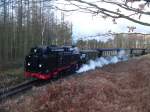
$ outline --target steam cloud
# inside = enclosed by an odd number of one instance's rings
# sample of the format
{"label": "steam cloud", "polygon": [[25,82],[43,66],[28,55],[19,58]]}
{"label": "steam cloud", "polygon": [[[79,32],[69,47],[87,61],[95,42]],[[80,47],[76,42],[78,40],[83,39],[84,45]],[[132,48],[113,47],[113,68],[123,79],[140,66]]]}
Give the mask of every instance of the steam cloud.
{"label": "steam cloud", "polygon": [[82,67],[76,72],[78,73],[87,72],[85,71],[93,70],[98,67],[102,67],[109,64],[113,64],[117,63],[121,61],[125,61],[128,60],[128,55],[126,55],[124,50],[121,50],[118,54],[117,56],[105,57],[106,58],[102,57],[98,58],[95,60],[91,60],[87,63],[89,64],[83,64]]}

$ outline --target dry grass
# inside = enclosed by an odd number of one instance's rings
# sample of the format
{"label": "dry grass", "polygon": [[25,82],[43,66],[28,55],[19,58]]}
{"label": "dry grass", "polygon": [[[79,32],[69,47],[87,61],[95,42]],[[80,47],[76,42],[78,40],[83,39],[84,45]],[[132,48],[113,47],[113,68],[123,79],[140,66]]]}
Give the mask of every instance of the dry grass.
{"label": "dry grass", "polygon": [[23,71],[24,71],[23,68],[16,68],[12,69],[0,71],[0,89],[3,88],[5,88],[13,86],[19,83],[20,83],[25,80],[24,76],[22,75],[24,74]]}
{"label": "dry grass", "polygon": [[80,76],[74,77],[74,76],[69,78],[60,80],[44,87],[34,88],[32,94],[28,96],[22,96],[15,100],[9,100],[4,104],[0,106],[6,111],[15,112],[150,112],[150,59],[148,58],[140,59],[135,59],[128,62],[123,62],[113,65],[106,66],[102,69],[98,69],[94,71],[91,71]]}

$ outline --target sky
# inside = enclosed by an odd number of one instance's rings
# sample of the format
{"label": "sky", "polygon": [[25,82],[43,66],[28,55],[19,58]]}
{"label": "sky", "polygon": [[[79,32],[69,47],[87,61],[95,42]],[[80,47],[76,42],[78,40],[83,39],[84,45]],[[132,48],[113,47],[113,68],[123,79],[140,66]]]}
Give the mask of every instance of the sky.
{"label": "sky", "polygon": [[[113,23],[111,18],[104,19],[99,16],[92,16],[92,15],[88,13],[78,12],[72,12],[70,13],[65,13],[66,22],[67,21],[72,22],[73,26],[73,36],[74,40],[75,40],[87,37],[92,35],[108,33],[108,31],[114,32],[117,33],[128,33],[128,29],[127,26],[134,26],[137,28],[134,31],[134,32],[139,33],[150,33],[150,27],[141,25],[139,24],[134,23],[125,19],[120,19],[116,20],[117,24],[115,24]],[[117,8],[118,7],[107,4],[101,4],[99,5],[103,7],[107,8],[106,7],[110,8],[110,6],[112,10],[116,10]],[[148,16],[143,16],[142,15],[141,20],[145,22],[150,20],[150,17]],[[95,37],[95,39],[103,41],[105,41],[109,38],[113,38],[111,37],[106,38],[102,37]],[[141,4],[145,2],[137,2],[131,5],[134,7],[138,7],[140,3]],[[131,14],[133,12],[127,12],[129,11],[122,10],[123,12],[127,14]],[[67,7],[65,6],[66,9],[74,9],[72,7],[68,6]],[[149,11],[150,11],[150,7],[149,7],[144,10]],[[95,0],[85,0],[87,1],[91,1],[93,2]],[[138,16],[133,16],[133,18],[138,18]],[[64,8],[64,6],[62,7]]]}
{"label": "sky", "polygon": [[[134,23],[124,19],[119,19],[117,22],[116,20],[117,24],[113,24],[112,19],[105,20],[99,17],[92,17],[92,15],[88,14],[81,13],[83,14],[76,13],[66,19],[72,20],[71,21],[73,24],[73,35],[75,38],[79,38],[86,37],[98,34],[102,34],[107,33],[111,30],[111,32],[120,33],[128,33],[129,28],[128,30],[127,26],[136,26],[136,30],[135,28],[134,32],[141,33],[150,33],[150,27],[144,26],[137,24]],[[105,41],[105,39],[103,37],[99,40],[101,40]]]}

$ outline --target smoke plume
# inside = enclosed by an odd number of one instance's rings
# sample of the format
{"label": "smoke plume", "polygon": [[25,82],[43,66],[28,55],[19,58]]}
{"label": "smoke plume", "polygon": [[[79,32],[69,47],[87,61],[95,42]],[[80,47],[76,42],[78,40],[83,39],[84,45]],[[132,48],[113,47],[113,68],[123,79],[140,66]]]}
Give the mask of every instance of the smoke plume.
{"label": "smoke plume", "polygon": [[93,70],[98,67],[102,67],[109,64],[113,64],[117,63],[121,61],[125,61],[128,60],[128,55],[126,55],[124,50],[121,50],[118,54],[117,56],[102,57],[98,58],[95,60],[88,60],[90,61],[86,64],[81,65],[83,66],[76,72],[78,73],[87,72],[85,71]]}

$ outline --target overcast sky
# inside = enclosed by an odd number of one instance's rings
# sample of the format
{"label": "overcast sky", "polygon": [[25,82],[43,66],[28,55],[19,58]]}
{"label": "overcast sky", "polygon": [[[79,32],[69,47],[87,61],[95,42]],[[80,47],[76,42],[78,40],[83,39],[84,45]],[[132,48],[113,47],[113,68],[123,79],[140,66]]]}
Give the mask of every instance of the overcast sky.
{"label": "overcast sky", "polygon": [[[128,33],[129,29],[128,30],[127,26],[134,26],[137,28],[133,31],[139,33],[150,33],[150,27],[141,25],[139,24],[134,23],[130,21],[123,19],[121,19],[117,20],[117,24],[113,24],[112,19],[109,19],[105,20],[99,17],[93,17],[89,14],[82,14],[84,13],[80,14],[79,13],[75,14],[71,15],[73,16],[68,17],[69,20],[70,18],[73,24],[73,36],[76,38],[87,37],[85,36],[92,35],[96,35],[98,33],[102,33],[102,34],[106,33],[111,30],[112,32],[119,33]],[[103,37],[100,39],[105,40]]]}
{"label": "overcast sky", "polygon": [[[111,30],[112,32],[121,33],[127,33],[129,29],[128,30],[127,26],[134,26],[137,28],[133,31],[139,33],[150,33],[150,27],[149,27],[134,23],[124,19],[120,19],[116,20],[117,24],[114,24],[112,21],[112,19],[108,18],[105,20],[99,16],[93,16],[90,14],[78,12],[73,12],[71,13],[66,13],[66,20],[72,22],[73,26],[73,35],[74,39],[79,39],[77,38],[85,37],[89,35],[96,35],[98,33],[106,33]],[[112,8],[110,9],[114,10],[118,8],[111,5],[105,4],[99,4],[106,8]],[[142,16],[141,20],[144,21],[149,21],[150,19],[150,17],[148,16]],[[140,4],[144,2],[138,2],[133,4],[133,7],[138,7],[139,3]],[[150,7],[144,10],[149,11],[150,11]],[[133,16],[133,18],[138,18],[138,16]],[[130,14],[132,14],[128,12],[126,12],[124,13]],[[102,40],[106,40],[103,37],[102,38]],[[71,9],[70,6],[69,9]],[[100,39],[101,41],[101,38],[99,38]],[[88,0],[90,1],[92,0]],[[63,7],[64,9],[64,6]]]}

